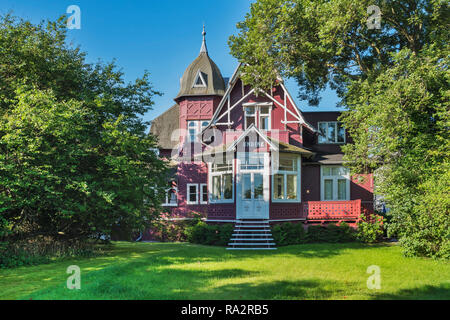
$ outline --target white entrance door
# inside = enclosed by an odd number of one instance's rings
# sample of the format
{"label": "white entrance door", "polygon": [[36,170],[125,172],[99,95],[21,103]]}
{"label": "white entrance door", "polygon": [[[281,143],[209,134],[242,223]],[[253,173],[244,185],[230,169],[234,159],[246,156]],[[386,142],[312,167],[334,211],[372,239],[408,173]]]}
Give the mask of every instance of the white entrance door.
{"label": "white entrance door", "polygon": [[269,219],[269,158],[268,153],[262,153],[258,154],[253,154],[252,158],[238,157],[238,164],[237,195],[237,219]]}

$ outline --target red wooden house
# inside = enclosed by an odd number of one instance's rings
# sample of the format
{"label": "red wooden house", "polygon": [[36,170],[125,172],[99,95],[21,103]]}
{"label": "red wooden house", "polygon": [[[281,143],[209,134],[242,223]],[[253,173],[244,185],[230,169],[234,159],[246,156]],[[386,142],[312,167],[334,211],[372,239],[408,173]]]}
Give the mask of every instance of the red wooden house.
{"label": "red wooden house", "polygon": [[160,155],[171,159],[174,166],[174,176],[168,187],[165,206],[174,220],[186,218],[190,212],[201,213],[206,221],[212,223],[236,223],[236,230],[230,242],[230,248],[274,248],[270,233],[270,224],[288,222],[311,224],[338,223],[344,221],[354,225],[364,208],[372,212],[373,204],[373,180],[371,175],[352,177],[343,165],[341,145],[352,142],[338,119],[340,112],[302,112],[297,106],[281,80],[269,91],[257,91],[243,84],[240,78],[240,65],[230,79],[224,80],[219,69],[209,56],[204,36],[200,54],[185,71],[180,82],[180,90],[175,99],[176,104],[152,122],[151,133],[159,137]]}

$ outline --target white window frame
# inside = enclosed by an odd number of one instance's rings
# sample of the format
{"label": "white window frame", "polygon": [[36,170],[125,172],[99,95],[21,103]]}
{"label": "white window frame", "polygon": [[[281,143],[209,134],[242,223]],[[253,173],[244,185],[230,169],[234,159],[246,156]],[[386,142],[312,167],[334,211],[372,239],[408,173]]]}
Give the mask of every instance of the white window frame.
{"label": "white window frame", "polygon": [[165,190],[165,203],[161,205],[165,207],[177,207],[178,205],[178,196],[175,204],[169,202],[169,191],[174,190],[176,195],[178,194],[178,189],[176,187],[172,187]]}
{"label": "white window frame", "polygon": [[[281,203],[296,203],[301,202],[301,157],[296,155],[297,167],[297,171],[275,170],[274,165],[274,160],[272,157],[272,179],[271,177],[272,185],[272,195],[271,193],[272,202]],[[294,175],[296,172],[297,178],[297,190],[296,199],[275,199],[275,175],[284,175],[284,196],[287,197],[287,175]],[[282,154],[277,153],[278,157],[282,157]]]}
{"label": "white window frame", "polygon": [[[346,131],[344,127],[344,131],[343,142],[338,142],[338,124],[342,124],[340,125],[343,126],[343,123],[339,121],[319,121],[317,125],[317,129],[319,133],[318,142],[318,144],[345,144],[346,142]],[[332,123],[333,123],[335,127],[335,138],[333,142],[329,141],[328,138],[328,134],[329,124]],[[321,142],[320,139],[320,125],[322,124],[326,124],[326,131],[325,136],[327,140],[325,142]]]}
{"label": "white window frame", "polygon": [[[271,122],[271,117],[273,104],[271,103],[245,103],[247,104],[243,104],[244,122],[244,130],[248,130],[247,122],[247,118],[246,109],[249,108],[253,108],[254,110],[254,115],[253,113],[255,127],[261,130],[265,131],[269,131],[272,129]],[[260,124],[261,116],[266,116],[268,117],[269,127],[268,129],[260,129]],[[261,115],[260,111],[262,107],[267,107],[269,110],[268,114]],[[247,116],[251,118],[251,115]]]}
{"label": "white window frame", "polygon": [[[208,192],[209,198],[208,196],[209,203],[234,203],[235,185],[235,161],[233,158],[231,161],[231,170],[214,172],[212,170],[213,163],[208,163]],[[231,174],[232,180],[232,195],[231,199],[224,199],[224,187],[223,180],[222,176],[226,174]],[[215,176],[221,176],[221,199],[217,200],[213,198],[213,177]]]}
{"label": "white window frame", "polygon": [[[344,166],[338,165],[322,165],[320,168],[320,174],[321,178],[320,181],[321,197],[321,201],[350,201],[350,171],[346,168],[347,172],[345,175],[327,176],[324,175],[324,168],[330,168],[332,171],[332,168],[345,168]],[[324,180],[333,180],[333,199],[329,200],[325,200],[325,185]],[[338,180],[346,179],[346,199],[338,199]]]}
{"label": "white window frame", "polygon": [[[201,183],[200,186],[199,196],[200,198],[200,204],[208,204],[209,194],[208,185],[205,183]],[[206,193],[207,193],[206,197],[206,201],[204,201],[203,196],[203,188],[206,187]]]}
{"label": "white window frame", "polygon": [[[189,183],[188,185],[187,183],[186,195],[187,195],[186,199],[186,203],[189,205],[198,204],[199,200],[198,184]],[[193,186],[194,186],[196,191],[195,190],[196,197],[196,202],[190,201],[190,187]]]}
{"label": "white window frame", "polygon": [[[258,108],[258,128],[261,130],[265,131],[269,131],[272,129],[271,126],[271,120],[272,106],[263,105],[259,105]],[[261,126],[261,117],[268,117],[268,128],[266,129],[262,129]],[[261,114],[261,108],[264,108],[262,107],[267,107],[268,109],[268,114]]]}
{"label": "white window frame", "polygon": [[[187,141],[192,143],[198,141],[199,125],[198,121],[194,120],[188,120],[187,123]],[[190,130],[193,129],[195,130],[194,137],[195,137],[193,141],[191,138],[191,135]],[[189,125],[193,123],[195,126],[192,127]]]}
{"label": "white window frame", "polygon": [[[209,124],[209,120],[187,120],[187,141],[192,143],[195,142],[200,142],[199,135],[203,130]],[[193,141],[192,142],[190,131],[192,129],[196,130],[194,135],[195,137]],[[190,126],[191,122],[192,123],[196,126],[190,127]],[[206,123],[207,123],[204,127],[203,125],[204,121]]]}
{"label": "white window frame", "polygon": [[249,106],[245,106],[247,107],[244,107],[244,130],[246,130],[248,129],[247,122],[247,117],[251,117],[253,115],[247,115],[247,111],[246,113],[247,108],[253,108],[254,110],[253,119],[254,117],[254,124],[256,128],[257,126],[257,111],[256,107]]}
{"label": "white window frame", "polygon": [[[206,88],[207,86],[207,82],[204,78],[202,73],[199,69],[193,83],[193,88]],[[201,85],[196,84],[199,77],[202,83],[203,84],[199,84]]]}

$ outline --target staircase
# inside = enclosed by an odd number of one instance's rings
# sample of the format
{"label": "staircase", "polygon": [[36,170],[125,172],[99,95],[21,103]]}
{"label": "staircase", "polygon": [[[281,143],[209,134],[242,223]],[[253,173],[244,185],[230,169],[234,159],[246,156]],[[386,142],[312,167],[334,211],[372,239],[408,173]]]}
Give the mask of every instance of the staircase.
{"label": "staircase", "polygon": [[276,250],[275,244],[273,240],[269,223],[267,219],[243,219],[237,221],[235,227],[234,232],[230,240],[227,250]]}

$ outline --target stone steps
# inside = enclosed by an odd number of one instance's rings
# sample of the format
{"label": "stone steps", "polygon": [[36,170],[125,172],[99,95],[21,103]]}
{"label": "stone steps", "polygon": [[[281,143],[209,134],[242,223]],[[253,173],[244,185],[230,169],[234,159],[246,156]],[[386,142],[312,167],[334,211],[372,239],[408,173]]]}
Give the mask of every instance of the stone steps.
{"label": "stone steps", "polygon": [[268,220],[264,219],[249,219],[247,220],[240,220],[236,222],[235,228],[229,243],[227,250],[276,250]]}

